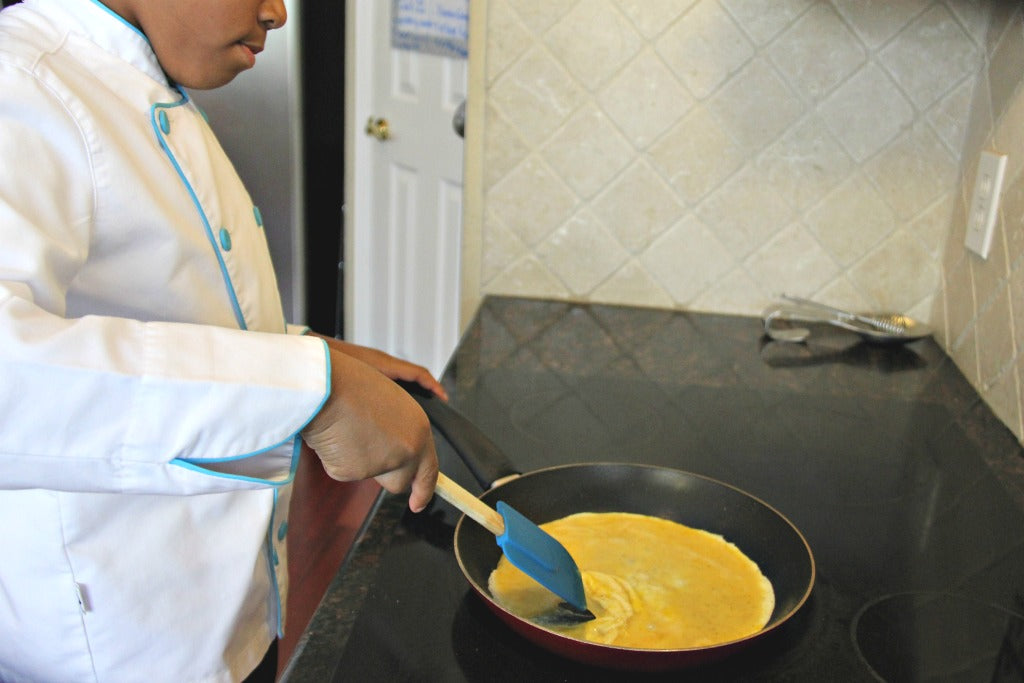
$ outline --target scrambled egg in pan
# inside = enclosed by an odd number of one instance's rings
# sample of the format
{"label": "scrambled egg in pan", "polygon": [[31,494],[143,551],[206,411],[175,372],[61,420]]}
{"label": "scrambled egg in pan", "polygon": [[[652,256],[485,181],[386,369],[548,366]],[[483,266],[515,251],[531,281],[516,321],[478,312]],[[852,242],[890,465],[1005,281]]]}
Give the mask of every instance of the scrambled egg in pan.
{"label": "scrambled egg in pan", "polygon": [[[597,618],[588,622],[552,628],[560,633],[583,640],[622,647],[656,649],[681,649],[711,646],[745,637],[763,629],[774,609],[774,594],[771,584],[754,562],[723,537],[667,520],[630,513],[580,513],[540,525],[566,547],[581,569],[588,605]],[[488,580],[491,594],[500,605],[522,618],[531,619],[555,612],[560,599],[518,570],[503,556]]]}

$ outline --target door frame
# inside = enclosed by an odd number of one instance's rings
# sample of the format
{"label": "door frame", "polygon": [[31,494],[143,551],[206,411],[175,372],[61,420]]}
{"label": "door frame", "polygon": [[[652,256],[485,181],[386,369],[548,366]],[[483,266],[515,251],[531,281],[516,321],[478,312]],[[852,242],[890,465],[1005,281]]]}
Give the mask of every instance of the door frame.
{"label": "door frame", "polygon": [[483,300],[482,279],[484,197],[483,187],[484,132],[486,92],[486,59],[488,0],[470,0],[467,69],[467,93],[464,136],[463,195],[460,289],[460,334],[464,334]]}
{"label": "door frame", "polygon": [[370,324],[367,306],[357,304],[355,292],[365,289],[370,256],[369,244],[357,235],[358,226],[370,224],[373,192],[372,164],[373,140],[363,133],[361,124],[369,115],[367,108],[372,105],[374,68],[372,42],[385,37],[375,35],[374,25],[379,1],[345,0],[345,94],[344,123],[345,129],[343,228],[344,255],[343,274],[343,302],[345,338],[359,344]]}

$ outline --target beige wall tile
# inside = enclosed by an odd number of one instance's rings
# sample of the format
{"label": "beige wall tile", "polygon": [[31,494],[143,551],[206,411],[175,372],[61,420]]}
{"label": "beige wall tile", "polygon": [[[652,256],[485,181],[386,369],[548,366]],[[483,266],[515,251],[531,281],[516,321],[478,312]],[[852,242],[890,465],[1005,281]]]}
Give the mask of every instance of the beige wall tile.
{"label": "beige wall tile", "polygon": [[882,64],[919,109],[925,109],[947,93],[951,84],[978,70],[982,53],[954,16],[943,3],[934,3],[900,32],[891,43],[881,50],[879,57]]}
{"label": "beige wall tile", "polygon": [[856,161],[863,162],[882,150],[904,129],[912,123],[915,113],[912,105],[888,75],[876,64],[872,62],[864,66],[825,100],[818,110],[830,131]]}
{"label": "beige wall tile", "polygon": [[629,260],[628,253],[593,213],[585,209],[563,224],[536,249],[537,256],[562,282],[574,298],[588,295],[596,286],[609,277]]}
{"label": "beige wall tile", "polygon": [[584,199],[593,197],[635,159],[634,149],[599,107],[593,103],[587,103],[570,116],[563,126],[541,147],[543,156],[550,166],[577,195]]}
{"label": "beige wall tile", "polygon": [[[945,274],[947,285],[945,291],[945,302],[948,330],[947,350],[957,349],[961,346],[974,325],[975,317],[974,291],[969,260],[963,259]],[[971,368],[971,374],[977,376],[977,368]],[[966,374],[968,370],[961,365]],[[976,361],[972,358],[972,364]]]}
{"label": "beige wall tile", "polygon": [[769,145],[800,117],[804,107],[796,94],[777,73],[768,60],[759,57],[752,60],[731,78],[708,102],[708,108],[724,128],[739,145],[750,153]]}
{"label": "beige wall tile", "polygon": [[983,387],[982,396],[999,419],[1021,440],[1024,436],[1021,423],[1021,399],[1019,379],[1019,374],[1015,364],[1011,364],[1002,374]]}
{"label": "beige wall tile", "polygon": [[607,280],[594,290],[593,295],[599,300],[614,304],[669,308],[674,307],[674,301],[664,288],[655,280],[650,271],[635,260],[630,260]]}
{"label": "beige wall tile", "polygon": [[564,222],[570,219],[578,203],[571,189],[552,171],[535,156],[531,156],[493,187],[487,194],[488,210],[492,211],[509,229],[527,244],[532,246],[538,244]]}
{"label": "beige wall tile", "polygon": [[832,7],[825,2],[813,6],[767,48],[766,52],[791,85],[805,96],[818,101],[832,90],[863,64],[866,58],[866,50]]}
{"label": "beige wall tile", "polygon": [[653,39],[674,23],[680,16],[691,8],[699,0],[620,0],[617,4],[622,12],[629,18],[644,37],[649,40]]}
{"label": "beige wall tile", "polygon": [[671,26],[654,44],[658,52],[668,65],[693,94],[702,99],[714,92],[721,85],[754,54],[753,46],[729,15],[718,3],[701,1]]}
{"label": "beige wall tile", "polygon": [[1008,279],[1008,285],[1015,346],[1014,353],[1020,362],[1024,357],[1024,263],[1019,257]]}
{"label": "beige wall tile", "polygon": [[815,113],[809,113],[759,156],[758,163],[764,172],[763,177],[795,210],[804,211],[820,202],[826,194],[846,179],[854,169],[852,159],[829,132],[820,117]]}
{"label": "beige wall tile", "polygon": [[492,281],[511,265],[528,255],[530,251],[528,246],[516,235],[503,224],[493,213],[489,210],[487,223],[489,228],[484,235],[484,242],[481,263],[481,277],[487,281]]}
{"label": "beige wall tile", "polygon": [[653,49],[646,49],[633,60],[598,93],[597,102],[638,150],[643,150],[687,113],[695,102],[694,98],[672,73]]}
{"label": "beige wall tile", "polygon": [[749,164],[718,188],[698,206],[696,213],[706,225],[710,226],[723,245],[736,257],[742,259],[758,249],[794,219],[794,211],[782,195],[771,184],[763,182],[764,173],[756,164]]}
{"label": "beige wall tile", "polygon": [[529,30],[525,27],[509,3],[501,2],[491,4],[487,27],[487,61],[485,71],[488,83],[492,82],[522,55],[531,45]]}
{"label": "beige wall tile", "polygon": [[[760,249],[744,261],[744,267],[758,285],[759,291],[772,293],[785,292],[816,291],[835,278],[839,272],[839,268],[827,255],[803,224],[797,222],[789,225],[778,232]],[[760,300],[758,309],[763,308],[770,301]]]}
{"label": "beige wall tile", "polygon": [[930,257],[928,253],[908,230],[900,229],[892,234],[849,269],[848,276],[858,289],[867,296],[874,310],[909,311],[918,302],[932,294],[938,277],[939,267]]}
{"label": "beige wall tile", "polygon": [[527,255],[512,264],[491,280],[492,293],[538,298],[563,299],[572,299],[569,292],[556,276],[552,274],[550,270],[544,267],[536,257]]}
{"label": "beige wall tile", "polygon": [[685,207],[658,173],[643,161],[637,161],[610,184],[594,203],[594,209],[604,217],[609,230],[627,250],[634,254],[640,253],[656,238],[682,217]]}
{"label": "beige wall tile", "polygon": [[928,251],[931,257],[936,263],[940,263],[943,252],[947,245],[947,237],[950,232],[949,228],[954,218],[954,212],[955,192],[945,194],[930,207],[920,214],[910,225],[910,230],[917,238],[921,246]]}
{"label": "beige wall tile", "polygon": [[[632,24],[612,3],[605,0],[589,0],[578,4],[545,34],[545,42],[555,57],[579,83],[589,90],[593,90],[613,76],[639,52],[644,42]],[[586,36],[586,40],[579,40],[580,36]]]}
{"label": "beige wall tile", "polygon": [[865,297],[850,281],[848,277],[844,276],[832,281],[816,294],[808,293],[808,295],[835,306],[849,310],[865,311],[872,309],[872,305]]}
{"label": "beige wall tile", "polygon": [[653,164],[679,193],[683,200],[692,205],[697,203],[710,191],[740,167],[747,156],[744,149],[732,139],[704,106],[698,105],[687,114],[653,146],[649,155]]}
{"label": "beige wall tile", "polygon": [[[669,294],[677,305],[684,305],[701,293],[734,267],[733,256],[716,238],[713,232],[696,217],[688,216],[677,223],[656,240],[640,257],[640,261]],[[690,248],[695,244],[701,244],[701,250]]]}
{"label": "beige wall tile", "polygon": [[531,149],[499,111],[492,107],[485,109],[486,123],[484,130],[485,145],[488,150],[488,157],[487,164],[484,168],[484,187],[491,187],[512,171],[515,167],[529,155]]}
{"label": "beige wall tile", "polygon": [[1005,26],[1006,17],[996,18],[1000,7],[1010,8],[1016,4],[1016,0],[958,0],[954,2],[948,2],[947,6],[958,19],[967,32],[978,45],[985,46],[989,27],[992,23],[998,22]]}
{"label": "beige wall tile", "polygon": [[722,4],[742,27],[745,33],[759,46],[767,44],[807,9],[815,0],[776,0],[767,4],[761,0],[722,0]]}
{"label": "beige wall tile", "polygon": [[[1008,272],[1018,269],[1024,256],[1024,172],[1011,177],[1005,182],[1002,197],[1000,218],[1007,252],[1008,262],[1007,266]],[[1024,316],[1020,319],[1024,323]]]}
{"label": "beige wall tile", "polygon": [[890,0],[835,0],[834,4],[838,10],[846,19],[869,48],[876,48],[901,32],[909,21],[931,3],[927,0],[899,0],[894,2]]}
{"label": "beige wall tile", "polygon": [[841,266],[848,267],[877,245],[897,228],[893,211],[883,199],[873,184],[861,173],[856,173],[829,194],[808,213],[807,222],[812,232],[830,255]]}
{"label": "beige wall tile", "polygon": [[[1008,154],[1006,173],[1007,180],[1011,181],[1018,178],[1024,170],[1024,154],[1015,152],[1020,149],[1022,132],[1024,128],[1024,97],[1021,92],[1022,84],[1018,83],[1018,87],[1011,100],[1007,103],[994,131],[992,146],[995,150]],[[1020,47],[1021,59],[1024,59],[1024,47]]]}
{"label": "beige wall tile", "polygon": [[1014,346],[1009,289],[1005,282],[990,295],[984,308],[979,311],[977,329],[978,338],[979,378],[983,387],[992,383],[1012,365]]}
{"label": "beige wall tile", "polygon": [[750,301],[752,292],[759,292],[759,298],[766,302],[781,291],[773,289],[769,291],[763,290],[743,268],[737,267],[723,276],[716,282],[716,286],[706,290],[693,299],[689,307],[694,310],[735,314],[744,314],[749,312]]}
{"label": "beige wall tile", "polygon": [[[571,8],[574,3],[566,2],[551,2],[547,0],[504,0],[515,12],[532,33],[538,36],[542,34],[563,17]],[[494,5],[488,4],[489,9]]]}
{"label": "beige wall tile", "polygon": [[908,222],[925,210],[936,200],[957,190],[959,163],[926,122],[920,121],[906,130],[880,153],[866,163],[864,167],[871,179],[878,188],[881,195],[893,209],[898,220]]}
{"label": "beige wall tile", "polygon": [[990,61],[988,78],[994,118],[998,120],[1003,115],[1020,83],[1021,75],[1024,71],[1024,32],[1019,29],[1021,11],[1019,3],[1005,3],[1019,5],[996,42]]}
{"label": "beige wall tile", "polygon": [[531,145],[543,142],[579,107],[587,100],[583,89],[554,58],[540,45],[533,47],[511,66],[502,75],[489,90],[489,103],[498,111],[504,115],[519,132],[521,137]]}
{"label": "beige wall tile", "polygon": [[954,156],[958,159],[962,153],[965,134],[968,124],[972,92],[976,82],[976,76],[972,76],[966,78],[945,97],[932,107],[926,115],[926,119]]}
{"label": "beige wall tile", "polygon": [[968,183],[973,183],[977,160],[977,151],[991,144],[990,140],[995,124],[992,114],[990,91],[987,79],[983,73],[976,81],[973,92],[961,161],[961,166],[963,177],[969,179]]}

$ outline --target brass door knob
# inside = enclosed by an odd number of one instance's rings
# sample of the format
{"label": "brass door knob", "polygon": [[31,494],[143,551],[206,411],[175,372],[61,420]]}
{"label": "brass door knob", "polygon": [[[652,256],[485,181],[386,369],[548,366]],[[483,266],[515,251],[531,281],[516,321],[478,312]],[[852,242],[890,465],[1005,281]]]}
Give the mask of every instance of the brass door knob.
{"label": "brass door knob", "polygon": [[375,118],[371,116],[367,122],[365,130],[367,134],[382,141],[390,139],[391,135],[388,121],[383,118]]}

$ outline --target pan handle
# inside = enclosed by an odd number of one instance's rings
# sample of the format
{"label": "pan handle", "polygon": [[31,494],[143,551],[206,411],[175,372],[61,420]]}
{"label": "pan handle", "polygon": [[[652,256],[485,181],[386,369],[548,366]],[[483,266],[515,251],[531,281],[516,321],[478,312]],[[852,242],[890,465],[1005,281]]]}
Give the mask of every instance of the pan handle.
{"label": "pan handle", "polygon": [[414,383],[399,381],[398,383],[417,401],[427,415],[432,426],[441,434],[467,466],[478,483],[486,490],[491,489],[499,480],[522,473],[510,461],[503,451],[471,421],[456,409],[427,390]]}

